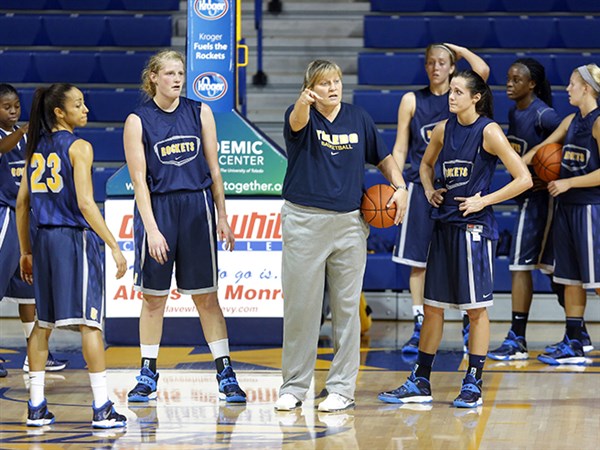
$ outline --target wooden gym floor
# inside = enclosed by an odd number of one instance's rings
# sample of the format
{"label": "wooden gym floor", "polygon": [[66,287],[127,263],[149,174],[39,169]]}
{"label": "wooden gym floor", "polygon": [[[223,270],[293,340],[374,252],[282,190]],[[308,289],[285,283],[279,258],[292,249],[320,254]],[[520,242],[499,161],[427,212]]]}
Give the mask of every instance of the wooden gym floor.
{"label": "wooden gym floor", "polygon": [[[273,409],[281,379],[280,370],[281,348],[232,348],[232,357],[241,386],[247,391],[249,400],[247,406],[230,406],[218,402],[214,368],[206,348],[194,347],[162,347],[159,359],[159,399],[148,404],[127,404],[126,393],[134,385],[140,350],[129,347],[112,347],[107,350],[109,393],[118,411],[128,416],[128,427],[121,431],[96,431],[91,428],[91,394],[89,380],[79,349],[79,334],[57,330],[51,339],[51,349],[56,356],[71,361],[67,370],[46,374],[46,396],[57,423],[39,429],[25,427],[28,378],[21,369],[25,349],[20,323],[15,319],[1,319],[0,324],[0,355],[7,360],[8,377],[0,379],[0,449],[61,449],[65,448],[130,449],[146,448],[263,449],[600,449],[600,350],[589,353],[589,365],[552,368],[541,364],[535,358],[546,344],[556,342],[562,335],[565,326],[558,324],[532,323],[528,329],[530,360],[512,363],[487,362],[484,377],[484,405],[476,409],[455,409],[450,404],[458,392],[465,368],[461,346],[460,323],[447,323],[442,348],[436,359],[432,381],[434,401],[432,405],[387,405],[377,400],[378,392],[395,387],[404,382],[414,361],[403,358],[398,349],[410,335],[412,323],[376,321],[363,341],[362,366],[358,381],[355,409],[337,414],[317,413],[314,398],[321,391],[332,356],[329,326],[324,325],[311,397],[297,413],[278,413]],[[496,346],[506,334],[508,323],[492,323],[492,346]],[[600,324],[587,325],[593,340],[600,345]]]}

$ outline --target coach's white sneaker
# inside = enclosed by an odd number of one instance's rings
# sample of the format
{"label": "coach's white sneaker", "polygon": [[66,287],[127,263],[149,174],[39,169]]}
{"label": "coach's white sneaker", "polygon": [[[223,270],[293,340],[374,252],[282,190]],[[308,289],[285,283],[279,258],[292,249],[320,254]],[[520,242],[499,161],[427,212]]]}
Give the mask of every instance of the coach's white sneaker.
{"label": "coach's white sneaker", "polygon": [[291,411],[301,406],[302,402],[293,395],[288,393],[285,393],[280,396],[275,405],[275,410],[280,411]]}
{"label": "coach's white sneaker", "polygon": [[333,412],[345,410],[351,408],[355,406],[355,401],[336,393],[330,393],[324,401],[320,403],[318,407],[318,411],[323,412]]}

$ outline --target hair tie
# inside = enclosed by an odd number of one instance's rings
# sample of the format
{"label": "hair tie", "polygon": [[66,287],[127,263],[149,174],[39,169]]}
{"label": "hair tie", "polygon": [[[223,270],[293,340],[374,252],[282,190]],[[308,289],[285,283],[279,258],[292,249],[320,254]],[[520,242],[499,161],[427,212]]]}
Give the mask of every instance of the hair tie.
{"label": "hair tie", "polygon": [[600,86],[595,80],[592,76],[587,66],[583,65],[576,69],[581,76],[584,80],[587,83],[593,88],[596,93],[600,93]]}

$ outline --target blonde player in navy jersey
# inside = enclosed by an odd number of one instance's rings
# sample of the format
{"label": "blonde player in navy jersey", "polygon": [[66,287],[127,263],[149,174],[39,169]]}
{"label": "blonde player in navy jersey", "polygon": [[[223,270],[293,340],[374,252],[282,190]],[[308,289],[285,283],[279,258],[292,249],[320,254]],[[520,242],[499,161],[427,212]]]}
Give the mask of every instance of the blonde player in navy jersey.
{"label": "blonde player in navy jersey", "polygon": [[167,50],[152,55],[142,75],[143,89],[149,100],[127,117],[124,130],[125,154],[134,187],[136,204],[134,219],[136,251],[134,273],[134,288],[144,294],[139,325],[141,352],[141,369],[137,385],[127,394],[130,402],[146,402],[157,397],[157,383],[159,376],[156,365],[162,333],[164,311],[170,287],[174,264],[179,293],[191,295],[198,311],[204,334],[216,364],[219,387],[219,398],[230,403],[246,403],[246,394],[239,386],[231,365],[226,324],[217,297],[217,237],[225,241],[226,249],[233,250],[235,239],[227,221],[223,181],[218,163],[216,125],[209,105],[181,97],[185,76],[183,56],[178,52]]}
{"label": "blonde player in navy jersey", "polygon": [[[423,318],[423,292],[426,262],[434,224],[431,218],[431,205],[427,202],[419,176],[419,166],[435,125],[449,116],[448,97],[450,79],[455,70],[455,62],[463,57],[477,73],[486,81],[489,74],[489,68],[484,60],[466,48],[452,44],[445,44],[433,44],[427,47],[425,54],[425,68],[429,81],[429,86],[417,91],[406,93],[402,98],[398,111],[397,133],[393,151],[393,155],[408,184],[409,204],[404,222],[399,229],[392,257],[394,262],[410,266],[411,270],[409,282],[413,305],[414,327],[412,336],[402,347],[402,353],[414,354],[418,352],[419,337]],[[468,316],[463,315],[463,337],[468,340]],[[404,166],[408,157],[410,166]]]}
{"label": "blonde player in navy jersey", "polygon": [[[17,199],[17,226],[21,254],[20,263],[22,279],[35,286],[37,321],[28,343],[28,353],[30,368],[30,396],[27,419],[27,426],[43,426],[54,422],[54,416],[48,409],[44,394],[44,371],[48,353],[48,341],[52,327],[74,328],[81,332],[83,356],[87,364],[94,400],[92,426],[96,428],[125,427],[126,418],[116,412],[108,396],[102,327],[104,301],[100,239],[105,242],[111,252],[117,268],[117,278],[122,277],[126,270],[126,262],[114,237],[108,229],[94,200],[91,173],[93,161],[93,150],[91,145],[73,134],[74,129],[86,125],[88,111],[81,91],[73,85],[63,83],[36,90],[30,117],[25,169]],[[30,210],[38,227],[33,246],[30,242]]]}
{"label": "blonde player in navy jersey", "polygon": [[[12,85],[1,83],[0,88],[0,299],[9,299],[17,301],[20,320],[27,340],[29,339],[35,323],[35,301],[33,287],[21,280],[19,272],[19,253],[15,215],[14,210],[18,191],[25,163],[25,152],[28,124],[17,126],[21,111],[20,99],[16,90]],[[66,367],[67,361],[55,359],[49,352],[46,364],[46,371],[60,371]],[[29,372],[28,360],[26,356],[23,366],[24,371]],[[0,378],[7,373],[0,362]]]}
{"label": "blonde player in navy jersey", "polygon": [[[512,280],[511,298],[512,302],[512,314],[511,327],[506,338],[500,346],[488,353],[488,358],[503,361],[528,359],[528,353],[525,335],[529,312],[533,296],[533,284],[532,271],[538,268],[549,274],[553,269],[552,222],[554,206],[553,197],[549,195],[544,182],[537,177],[530,165],[530,169],[534,182],[534,187],[516,198],[519,208],[519,212],[512,237],[509,261]],[[560,125],[561,119],[552,107],[552,94],[544,66],[533,58],[519,58],[508,69],[506,89],[508,97],[516,102],[509,112],[507,138],[517,153],[522,156],[550,135]],[[558,294],[561,305],[564,292],[562,286],[553,284],[553,290]]]}
{"label": "blonde player in navy jersey", "polygon": [[584,334],[584,315],[587,298],[586,289],[593,289],[600,293],[600,209],[600,109],[597,104],[600,93],[600,68],[595,64],[588,64],[573,70],[567,90],[570,104],[578,108],[577,112],[566,117],[552,134],[522,158],[529,164],[540,147],[549,143],[559,143],[563,145],[563,154],[559,179],[548,184],[548,191],[557,201],[554,223],[554,281],[565,286],[566,333],[563,341],[545,354],[538,356],[539,361],[552,365],[586,363],[583,346]]}
{"label": "blonde player in navy jersey", "polygon": [[[449,100],[450,118],[436,125],[420,167],[420,176],[427,199],[434,206],[432,216],[436,221],[426,267],[424,319],[421,334],[417,364],[406,382],[397,389],[379,394],[379,400],[390,403],[426,403],[432,401],[430,375],[434,358],[442,338],[444,309],[455,308],[467,311],[470,320],[469,365],[459,394],[453,406],[469,408],[481,405],[482,372],[489,344],[489,319],[486,308],[493,304],[493,263],[498,232],[491,206],[516,196],[532,186],[532,180],[526,166],[510,145],[499,125],[492,121],[492,94],[483,79],[472,70],[458,72],[451,80]],[[490,184],[499,158],[514,178],[507,185],[491,193]],[[442,188],[434,188],[434,167],[439,163],[442,171]]]}
{"label": "blonde player in navy jersey", "polygon": [[282,286],[284,298],[284,331],[282,365],[283,383],[274,409],[286,412],[300,407],[312,381],[316,357],[325,282],[329,293],[335,353],[325,386],[328,396],[318,407],[319,412],[329,413],[353,407],[360,355],[360,332],[359,305],[366,258],[366,242],[368,227],[359,212],[364,179],[365,163],[376,165],[397,190],[389,202],[397,204],[396,225],[402,220],[406,208],[407,192],[401,172],[382,140],[371,118],[361,108],[342,102],[343,85],[340,67],[331,61],[317,60],[310,63],[305,73],[302,90],[297,100],[285,113],[284,131],[288,160],[282,195],[285,201],[282,211]]}

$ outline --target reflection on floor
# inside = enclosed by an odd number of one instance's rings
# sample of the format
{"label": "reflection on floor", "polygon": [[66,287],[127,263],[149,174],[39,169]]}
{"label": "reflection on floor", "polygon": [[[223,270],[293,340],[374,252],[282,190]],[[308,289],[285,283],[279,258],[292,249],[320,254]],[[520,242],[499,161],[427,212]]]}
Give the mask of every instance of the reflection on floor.
{"label": "reflection on floor", "polygon": [[[281,352],[279,348],[234,348],[232,355],[240,383],[249,395],[247,406],[231,406],[218,401],[214,366],[206,349],[194,347],[161,347],[158,399],[147,404],[127,404],[126,393],[135,383],[140,349],[127,347],[111,347],[107,351],[109,391],[118,411],[129,417],[126,430],[97,432],[91,428],[91,393],[83,359],[77,351],[80,337],[74,333],[56,333],[51,342],[55,355],[70,360],[70,367],[62,372],[47,374],[46,389],[50,409],[56,416],[56,424],[38,429],[24,427],[29,378],[20,370],[25,353],[19,322],[3,319],[0,323],[0,356],[7,360],[8,377],[0,380],[0,448],[184,448],[319,449],[534,448],[596,448],[600,439],[599,381],[600,351],[591,352],[588,365],[554,368],[539,363],[535,357],[545,344],[558,340],[563,331],[562,325],[532,324],[529,331],[530,359],[516,363],[487,362],[484,378],[484,406],[474,409],[457,409],[450,406],[458,391],[465,367],[458,324],[448,324],[445,331],[446,340],[436,360],[432,380],[434,402],[430,405],[387,405],[377,400],[377,392],[398,386],[404,381],[414,361],[401,354],[399,348],[410,333],[410,323],[377,322],[363,341],[362,368],[357,381],[356,409],[336,414],[321,414],[315,409],[332,357],[328,327],[324,328],[315,377],[309,396],[299,411],[279,414],[273,408],[281,381],[280,368]],[[507,324],[493,324],[493,344],[502,340]],[[591,338],[600,336],[600,325],[590,325]]]}

